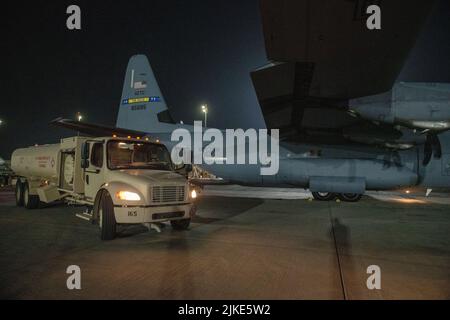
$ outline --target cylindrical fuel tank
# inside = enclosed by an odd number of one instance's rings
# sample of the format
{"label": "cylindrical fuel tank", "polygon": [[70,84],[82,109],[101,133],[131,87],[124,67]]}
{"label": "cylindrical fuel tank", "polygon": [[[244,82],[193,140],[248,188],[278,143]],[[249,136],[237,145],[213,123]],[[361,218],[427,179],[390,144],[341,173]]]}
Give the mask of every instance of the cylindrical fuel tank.
{"label": "cylindrical fuel tank", "polygon": [[11,159],[11,168],[17,175],[25,177],[29,179],[38,179],[55,180],[58,178],[59,170],[59,160],[60,144],[53,144],[51,145],[33,146],[31,147],[18,149],[13,152]]}

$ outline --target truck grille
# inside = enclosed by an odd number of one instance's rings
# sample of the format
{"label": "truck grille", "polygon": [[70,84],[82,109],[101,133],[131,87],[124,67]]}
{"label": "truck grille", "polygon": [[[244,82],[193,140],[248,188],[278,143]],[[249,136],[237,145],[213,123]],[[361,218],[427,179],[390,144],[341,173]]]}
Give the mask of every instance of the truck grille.
{"label": "truck grille", "polygon": [[152,196],[153,202],[158,203],[176,202],[180,202],[184,201],[185,197],[185,187],[183,186],[157,186],[153,187],[153,194]]}

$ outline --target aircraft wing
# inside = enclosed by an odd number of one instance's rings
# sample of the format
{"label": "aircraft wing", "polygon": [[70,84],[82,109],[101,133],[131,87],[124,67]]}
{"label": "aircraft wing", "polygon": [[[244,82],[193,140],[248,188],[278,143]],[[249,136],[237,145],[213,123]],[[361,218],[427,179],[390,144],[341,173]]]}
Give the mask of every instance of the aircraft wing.
{"label": "aircraft wing", "polygon": [[[371,95],[387,91],[391,89],[409,52],[413,46],[421,27],[432,7],[434,1],[419,0],[413,2],[406,0],[391,1],[379,0],[260,0],[261,11],[266,50],[270,63],[253,71],[251,76],[267,128],[278,128],[282,139],[300,142],[315,141],[316,143],[334,141],[344,143],[347,139],[363,142],[379,141],[375,134],[368,131],[381,132],[371,123],[354,117],[346,112],[349,99]],[[367,17],[366,8],[374,3],[381,8],[381,30],[369,30],[366,25]],[[396,140],[401,135],[396,129],[391,127],[389,137],[382,136],[382,139]],[[359,128],[361,132],[357,139],[353,139],[358,131],[354,128]]]}
{"label": "aircraft wing", "polygon": [[[291,89],[299,90],[308,96],[325,98],[346,99],[370,95],[386,91],[391,88],[399,73],[408,54],[414,45],[418,34],[434,3],[434,0],[397,0],[393,1],[385,0],[260,0],[260,4],[266,51],[269,60],[283,62],[294,76]],[[366,23],[369,16],[366,12],[369,5],[378,5],[381,10],[381,30],[368,30]]]}
{"label": "aircraft wing", "polygon": [[93,124],[66,119],[58,118],[51,121],[50,124],[79,132],[85,135],[92,136],[111,136],[115,135],[121,137],[125,137],[129,136],[136,137],[143,137],[147,135],[147,134],[143,132],[120,128],[115,127],[111,127],[95,124]]}

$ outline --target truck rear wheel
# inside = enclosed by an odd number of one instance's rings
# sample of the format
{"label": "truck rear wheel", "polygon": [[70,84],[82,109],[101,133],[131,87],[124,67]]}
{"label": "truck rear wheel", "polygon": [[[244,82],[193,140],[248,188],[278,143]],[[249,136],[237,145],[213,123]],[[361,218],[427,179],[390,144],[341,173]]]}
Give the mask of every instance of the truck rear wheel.
{"label": "truck rear wheel", "polygon": [[98,211],[99,220],[99,224],[101,232],[101,240],[113,240],[116,235],[116,225],[117,225],[114,213],[114,208],[113,203],[111,197],[109,193],[105,191],[101,197]]}
{"label": "truck rear wheel", "polygon": [[23,185],[21,181],[19,180],[17,180],[15,190],[16,206],[20,207],[24,205],[23,194]]}
{"label": "truck rear wheel", "polygon": [[341,201],[350,202],[356,202],[360,200],[362,196],[362,194],[350,193],[341,193],[343,194],[338,194],[337,196]]}
{"label": "truck rear wheel", "polygon": [[314,199],[321,201],[327,201],[334,200],[336,196],[336,194],[335,193],[323,192],[312,192]]}
{"label": "truck rear wheel", "polygon": [[30,194],[28,182],[25,182],[23,185],[23,201],[25,208],[30,209],[34,209],[38,208],[40,200],[38,195],[32,195]]}
{"label": "truck rear wheel", "polygon": [[191,220],[190,218],[186,219],[176,220],[171,220],[170,222],[173,229],[179,231],[183,230],[187,230],[190,224]]}

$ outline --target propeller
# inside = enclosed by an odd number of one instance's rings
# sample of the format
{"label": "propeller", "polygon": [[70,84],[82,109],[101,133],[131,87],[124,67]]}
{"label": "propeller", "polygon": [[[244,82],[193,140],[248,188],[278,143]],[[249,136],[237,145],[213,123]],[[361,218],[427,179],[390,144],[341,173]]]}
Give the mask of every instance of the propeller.
{"label": "propeller", "polygon": [[441,144],[437,134],[434,132],[428,132],[426,138],[426,140],[424,146],[424,153],[423,166],[427,166],[431,160],[433,154],[435,159],[439,159],[442,157],[442,153]]}

